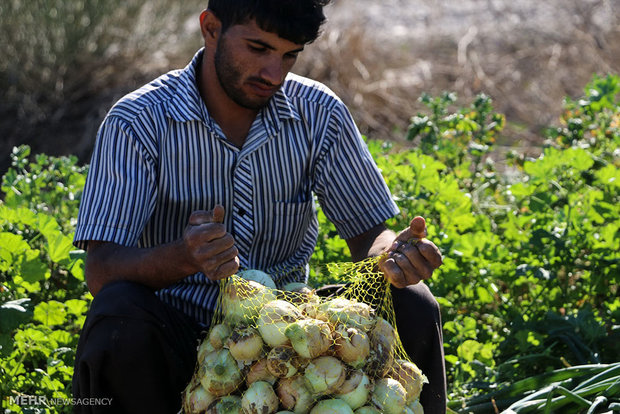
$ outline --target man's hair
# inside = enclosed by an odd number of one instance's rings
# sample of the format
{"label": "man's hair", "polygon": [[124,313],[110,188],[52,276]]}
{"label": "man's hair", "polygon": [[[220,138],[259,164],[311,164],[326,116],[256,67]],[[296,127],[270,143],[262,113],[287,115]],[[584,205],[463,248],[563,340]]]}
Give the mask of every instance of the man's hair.
{"label": "man's hair", "polygon": [[331,0],[209,0],[208,7],[218,18],[221,22],[223,32],[233,25],[247,23],[253,19],[262,30],[275,33],[280,37],[298,44],[305,44],[313,42],[319,35],[321,25],[326,21],[323,12],[323,7],[328,4]]}

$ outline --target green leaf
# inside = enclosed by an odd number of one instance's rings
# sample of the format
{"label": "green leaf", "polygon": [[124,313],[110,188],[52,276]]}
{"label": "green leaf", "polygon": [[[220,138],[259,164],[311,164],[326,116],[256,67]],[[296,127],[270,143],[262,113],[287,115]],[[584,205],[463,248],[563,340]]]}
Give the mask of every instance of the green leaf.
{"label": "green leaf", "polygon": [[80,316],[87,312],[88,307],[88,303],[84,300],[80,299],[71,299],[64,302],[68,313],[75,316]]}
{"label": "green leaf", "polygon": [[494,302],[494,298],[489,292],[486,288],[479,286],[476,289],[476,291],[479,303],[484,304],[492,303]]}
{"label": "green leaf", "polygon": [[52,236],[47,237],[48,243],[47,242],[48,253],[50,258],[53,262],[58,263],[66,259],[69,259],[69,254],[73,247],[72,239],[58,232]]}
{"label": "green leaf", "polygon": [[22,298],[24,299],[13,300],[0,305],[0,333],[9,333],[14,329],[31,319],[33,313],[27,308],[31,300],[30,298]]}
{"label": "green leaf", "polygon": [[29,250],[22,256],[23,259],[20,266],[20,274],[26,282],[33,283],[46,279],[49,275],[49,268],[40,258],[40,254],[38,250]]}
{"label": "green leaf", "polygon": [[37,305],[34,310],[34,320],[42,323],[48,326],[60,325],[64,323],[66,318],[66,310],[64,304],[60,302],[51,300],[53,301],[43,302]]}
{"label": "green leaf", "polygon": [[478,353],[482,348],[482,344],[475,340],[470,339],[463,342],[457,349],[457,355],[463,360],[467,362],[473,361]]}

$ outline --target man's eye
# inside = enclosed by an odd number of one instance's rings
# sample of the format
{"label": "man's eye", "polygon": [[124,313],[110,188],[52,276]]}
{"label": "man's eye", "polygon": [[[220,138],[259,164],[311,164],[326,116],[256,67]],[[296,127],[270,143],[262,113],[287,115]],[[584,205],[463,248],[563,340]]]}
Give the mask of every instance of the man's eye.
{"label": "man's eye", "polygon": [[261,46],[249,45],[249,49],[252,51],[260,53],[264,52],[267,50],[266,48]]}

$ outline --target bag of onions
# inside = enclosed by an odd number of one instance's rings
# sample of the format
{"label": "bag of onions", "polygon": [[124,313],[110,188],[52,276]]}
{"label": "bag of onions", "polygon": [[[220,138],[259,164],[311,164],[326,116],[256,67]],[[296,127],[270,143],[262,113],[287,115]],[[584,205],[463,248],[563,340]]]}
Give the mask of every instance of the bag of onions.
{"label": "bag of onions", "polygon": [[279,290],[267,274],[257,271],[246,271],[244,277],[234,276],[221,283],[217,310],[208,334],[199,347],[195,373],[183,394],[183,409],[186,414],[202,413],[213,414],[243,413],[247,414],[300,413],[321,414],[424,413],[418,399],[424,383],[429,382],[416,365],[410,361],[402,346],[397,332],[389,285],[380,272],[375,271],[376,258],[357,263],[335,264],[328,268],[347,284],[334,295],[324,298],[304,284],[292,283]]}

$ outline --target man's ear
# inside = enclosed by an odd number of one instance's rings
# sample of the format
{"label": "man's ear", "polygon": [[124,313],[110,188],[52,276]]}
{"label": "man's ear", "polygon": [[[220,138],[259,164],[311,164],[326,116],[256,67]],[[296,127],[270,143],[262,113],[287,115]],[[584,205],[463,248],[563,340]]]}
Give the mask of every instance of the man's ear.
{"label": "man's ear", "polygon": [[200,22],[201,32],[206,44],[216,42],[221,32],[221,21],[217,18],[213,12],[207,9],[201,13],[200,18]]}

